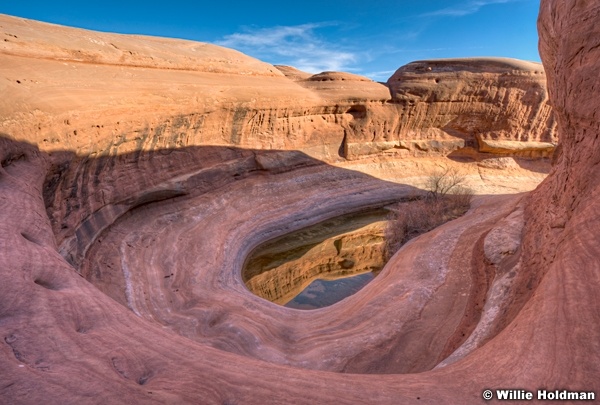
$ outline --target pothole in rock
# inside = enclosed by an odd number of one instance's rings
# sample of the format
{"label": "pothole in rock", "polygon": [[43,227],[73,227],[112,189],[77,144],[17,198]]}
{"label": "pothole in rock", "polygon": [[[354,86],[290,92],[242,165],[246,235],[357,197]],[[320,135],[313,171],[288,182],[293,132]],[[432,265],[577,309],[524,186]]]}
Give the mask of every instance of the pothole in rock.
{"label": "pothole in rock", "polygon": [[383,208],[336,217],[267,242],[259,246],[250,254],[244,266],[242,276],[247,288],[256,295],[270,301],[287,307],[299,309],[314,309],[329,306],[357,292],[372,280],[385,265],[385,232],[389,211]]}
{"label": "pothole in rock", "polygon": [[331,305],[355,293],[371,281],[381,270],[390,256],[409,240],[462,215],[470,208],[471,191],[454,195],[434,195],[435,197],[419,197],[378,209],[339,216],[283,236],[260,245],[250,254],[243,268],[242,277],[249,290],[258,296],[283,306],[299,309],[316,309]]}

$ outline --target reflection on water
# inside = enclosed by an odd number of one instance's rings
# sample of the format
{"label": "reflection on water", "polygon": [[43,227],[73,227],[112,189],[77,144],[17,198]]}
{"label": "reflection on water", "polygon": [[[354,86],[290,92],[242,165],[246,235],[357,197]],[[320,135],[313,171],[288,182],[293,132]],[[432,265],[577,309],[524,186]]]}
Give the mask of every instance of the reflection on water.
{"label": "reflection on water", "polygon": [[313,309],[331,305],[358,291],[374,278],[385,263],[384,255],[385,247],[384,233],[388,211],[383,208],[334,218],[265,243],[254,250],[247,260],[243,270],[243,279],[250,291],[263,298],[287,307],[301,309]]}
{"label": "reflection on water", "polygon": [[304,309],[316,309],[332,305],[357,292],[375,278],[376,273],[372,272],[362,274],[335,280],[327,280],[317,279],[284,306],[289,308]]}

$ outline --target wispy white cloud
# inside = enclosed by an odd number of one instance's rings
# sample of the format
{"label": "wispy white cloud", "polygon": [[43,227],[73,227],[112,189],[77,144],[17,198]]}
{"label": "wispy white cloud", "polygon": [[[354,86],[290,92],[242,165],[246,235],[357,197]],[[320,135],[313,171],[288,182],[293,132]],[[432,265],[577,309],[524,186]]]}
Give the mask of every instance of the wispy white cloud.
{"label": "wispy white cloud", "polygon": [[476,13],[483,7],[494,4],[501,4],[513,2],[518,0],[470,0],[462,3],[441,9],[426,13],[422,14],[423,17],[448,16],[460,17]]}
{"label": "wispy white cloud", "polygon": [[216,42],[216,44],[232,48],[274,64],[286,64],[308,72],[315,73],[328,70],[341,71],[353,71],[352,64],[357,61],[358,55],[354,52],[327,41],[319,37],[316,32],[318,29],[333,25],[330,23],[312,23],[294,26],[280,26],[265,28],[247,28],[241,32],[225,36],[222,40]]}
{"label": "wispy white cloud", "polygon": [[363,75],[373,80],[378,81],[385,81],[397,70],[381,70],[383,71],[378,71],[363,73]]}
{"label": "wispy white cloud", "polygon": [[388,52],[391,53],[419,53],[436,52],[459,51],[471,50],[480,49],[486,49],[486,46],[468,46],[466,47],[449,47],[427,48],[396,48]]}

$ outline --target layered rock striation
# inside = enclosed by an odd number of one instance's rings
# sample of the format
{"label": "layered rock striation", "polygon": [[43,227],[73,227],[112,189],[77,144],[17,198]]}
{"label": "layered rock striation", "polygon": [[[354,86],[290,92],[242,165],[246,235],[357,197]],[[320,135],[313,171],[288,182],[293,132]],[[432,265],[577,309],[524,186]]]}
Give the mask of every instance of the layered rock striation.
{"label": "layered rock striation", "polygon": [[[557,141],[552,111],[548,101],[544,71],[540,64],[504,58],[480,58],[476,59],[451,59],[413,62],[397,70],[387,83],[392,93],[394,101],[410,106],[404,115],[400,137],[413,140],[426,139],[441,139],[456,149],[466,146],[482,152],[505,154],[509,153],[548,156]],[[496,145],[503,141],[502,146]],[[462,144],[455,141],[462,140]]]}
{"label": "layered rock striation", "polygon": [[[372,156],[446,155],[451,152],[473,156],[479,148],[483,153],[547,156],[556,140],[554,119],[549,112],[541,65],[508,60],[474,61],[434,61],[430,64],[452,73],[419,69],[421,62],[399,70],[386,85],[352,74],[332,72],[310,75],[278,69],[237,52],[205,44],[146,37],[101,34],[4,16],[0,20],[3,25],[5,41],[0,42],[4,83],[0,131],[11,138],[34,143],[54,155],[46,198],[55,233],[64,255],[78,262],[87,248],[84,234],[94,233],[133,206],[148,199],[146,193],[171,196],[179,192],[162,183],[190,171],[190,161],[183,157],[174,167],[149,168],[159,160],[144,157],[195,146],[227,146],[265,150],[295,150],[326,163]],[[250,171],[297,164],[269,158],[255,164],[241,163]],[[136,169],[156,171],[149,185],[143,174],[127,185],[120,177]],[[501,149],[477,141],[478,137],[522,142]],[[196,167],[204,168],[222,160],[230,162],[231,156],[217,156]],[[540,141],[547,142],[538,154],[530,144]],[[187,154],[189,159],[200,161],[207,159]],[[115,162],[111,168],[102,167],[106,161]],[[118,156],[133,155],[128,163]],[[399,80],[411,90],[400,90]],[[470,72],[479,63],[479,72]]]}

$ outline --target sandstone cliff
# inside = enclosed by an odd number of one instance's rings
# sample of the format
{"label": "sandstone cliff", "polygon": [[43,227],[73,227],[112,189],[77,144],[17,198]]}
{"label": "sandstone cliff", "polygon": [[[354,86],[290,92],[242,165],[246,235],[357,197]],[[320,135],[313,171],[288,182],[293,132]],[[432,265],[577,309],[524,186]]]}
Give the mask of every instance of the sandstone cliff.
{"label": "sandstone cliff", "polygon": [[[35,143],[41,150],[54,152],[46,188],[46,204],[62,254],[77,264],[97,234],[127,210],[142,203],[185,193],[182,180],[177,178],[226,161],[236,167],[218,169],[237,173],[299,165],[303,158],[264,158],[256,163],[248,153],[192,148],[198,146],[228,146],[266,150],[297,150],[326,163],[375,155],[396,157],[457,154],[480,158],[486,154],[547,156],[556,137],[543,82],[543,70],[540,65],[509,60],[461,61],[431,61],[434,71],[415,63],[399,70],[386,85],[353,74],[330,72],[307,76],[282,67],[288,78],[274,67],[231,50],[204,44],[146,37],[99,34],[4,16],[0,17],[6,41],[0,42],[3,61],[0,71],[5,80],[0,131],[10,138]],[[498,139],[514,144],[506,149],[490,147],[480,139]],[[186,148],[176,160],[163,155]],[[196,183],[208,173],[204,171],[192,177]],[[477,156],[478,136],[483,154]],[[534,152],[539,145],[545,145],[543,152]],[[142,173],[153,171],[151,179]]]}
{"label": "sandstone cliff", "polygon": [[[546,89],[546,82],[543,68],[539,64],[516,60],[496,58],[480,58],[476,59],[454,59],[413,62],[399,69],[388,81],[394,101],[406,105],[402,119],[400,138],[413,140],[430,139],[441,139],[454,144],[456,149],[466,145],[484,152],[510,153],[510,151],[522,153],[530,152],[532,156],[548,156],[557,140]],[[494,141],[507,141],[503,147],[495,145]],[[513,141],[524,141],[520,145]]]}

